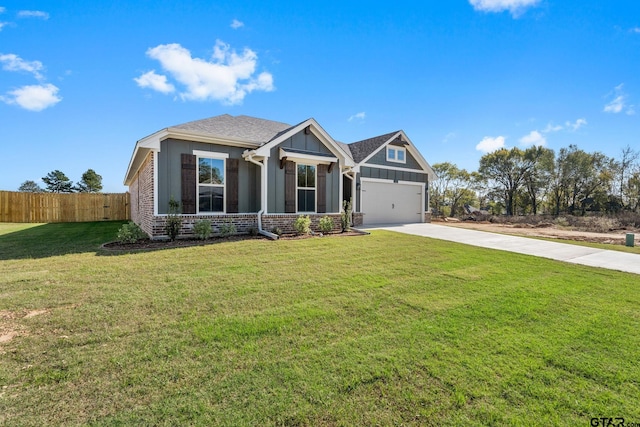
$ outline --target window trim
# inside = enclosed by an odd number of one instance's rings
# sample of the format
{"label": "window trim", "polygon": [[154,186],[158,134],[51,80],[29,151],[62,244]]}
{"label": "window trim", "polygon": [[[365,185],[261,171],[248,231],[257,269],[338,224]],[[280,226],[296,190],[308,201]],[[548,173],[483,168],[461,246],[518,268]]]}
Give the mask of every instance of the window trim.
{"label": "window trim", "polygon": [[[196,172],[196,215],[207,215],[226,214],[227,188],[226,190],[227,182],[227,174],[226,170],[227,164],[227,160],[229,157],[229,153],[222,153],[205,151],[193,150],[193,153],[196,157],[196,163],[197,167]],[[199,182],[200,162],[200,158],[205,159],[222,160],[223,164],[222,169],[224,184],[202,184]],[[223,189],[223,211],[214,211],[200,212],[200,186],[207,187],[215,187]]]}
{"label": "window trim", "polygon": [[[313,213],[317,213],[317,185],[318,165],[314,163],[310,163],[296,162],[296,193],[295,191],[296,198],[295,203],[296,209],[296,213],[307,213],[305,214]],[[314,181],[315,187],[298,187],[298,165],[309,166],[314,166]],[[298,211],[299,203],[298,205],[299,199],[298,195],[300,190],[314,190],[314,211]]]}
{"label": "window trim", "polygon": [[[392,162],[397,163],[406,164],[406,160],[407,156],[405,147],[401,147],[393,145],[394,146],[387,145],[386,150],[386,159],[388,162]],[[398,160],[398,152],[402,152],[404,156],[404,160]],[[394,153],[393,157],[389,154],[394,149]]]}

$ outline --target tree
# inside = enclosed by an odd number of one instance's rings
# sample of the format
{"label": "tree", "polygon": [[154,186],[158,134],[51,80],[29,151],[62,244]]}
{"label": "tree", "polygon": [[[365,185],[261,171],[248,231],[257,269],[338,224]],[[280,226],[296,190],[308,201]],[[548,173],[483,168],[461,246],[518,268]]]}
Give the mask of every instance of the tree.
{"label": "tree", "polygon": [[515,196],[522,185],[525,177],[533,166],[532,160],[525,157],[524,152],[516,147],[509,150],[503,148],[484,155],[480,160],[479,173],[484,176],[487,181],[492,182],[494,186],[494,190],[500,193],[504,202],[507,215],[514,215]]}
{"label": "tree", "polygon": [[88,169],[82,176],[80,182],[76,183],[75,190],[81,192],[96,193],[102,191],[102,176],[98,174],[92,169]]}
{"label": "tree", "polygon": [[48,173],[47,176],[43,177],[42,180],[46,185],[46,189],[48,192],[61,193],[73,193],[73,182],[62,172],[58,170],[53,171]]}
{"label": "tree", "polygon": [[619,196],[625,206],[626,207],[630,207],[630,196],[628,193],[628,178],[633,172],[637,164],[637,162],[640,157],[640,152],[632,149],[629,145],[622,149],[620,160],[615,162],[615,166],[617,190],[619,191]]}
{"label": "tree", "polygon": [[36,182],[31,180],[26,180],[28,181],[24,181],[19,187],[17,191],[22,192],[39,193],[44,191],[43,190]]}
{"label": "tree", "polygon": [[525,160],[531,163],[531,167],[524,176],[523,184],[526,190],[526,194],[528,199],[528,203],[531,207],[531,213],[535,215],[538,213],[538,206],[541,198],[546,187],[549,182],[553,170],[554,154],[553,150],[538,146],[533,146],[524,151],[524,156]]}
{"label": "tree", "polygon": [[443,206],[450,206],[449,216],[453,217],[462,203],[469,201],[469,191],[472,185],[471,175],[465,169],[460,169],[455,165],[449,162],[439,163],[433,165],[433,169],[438,178],[431,183],[431,206],[437,212],[442,213]]}

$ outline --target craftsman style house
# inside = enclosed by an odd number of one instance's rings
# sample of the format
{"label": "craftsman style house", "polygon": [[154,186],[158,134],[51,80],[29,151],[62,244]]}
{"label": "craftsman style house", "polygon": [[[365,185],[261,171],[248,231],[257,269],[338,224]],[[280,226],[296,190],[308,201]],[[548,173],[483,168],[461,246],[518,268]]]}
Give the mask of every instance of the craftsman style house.
{"label": "craftsman style house", "polygon": [[340,226],[340,215],[344,201],[353,201],[353,225],[428,221],[428,183],[435,173],[402,130],[349,144],[338,143],[312,118],[293,126],[278,122],[245,116],[222,115],[163,129],[138,141],[129,164],[124,183],[130,187],[132,220],[151,236],[156,238],[165,236],[164,225],[170,199],[181,202],[183,222],[182,235],[189,235],[194,222],[202,218],[211,220],[215,231],[221,223],[232,221],[240,233],[254,228],[267,233],[275,227],[289,232],[296,217],[301,214],[310,215],[315,224],[324,215],[332,216],[337,230]]}

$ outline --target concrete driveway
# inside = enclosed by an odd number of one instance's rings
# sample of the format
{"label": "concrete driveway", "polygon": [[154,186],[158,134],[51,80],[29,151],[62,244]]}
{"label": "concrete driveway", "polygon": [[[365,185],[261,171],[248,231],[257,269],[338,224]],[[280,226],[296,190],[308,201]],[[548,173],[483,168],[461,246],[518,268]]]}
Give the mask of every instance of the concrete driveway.
{"label": "concrete driveway", "polygon": [[565,262],[626,272],[640,274],[640,255],[622,252],[592,248],[569,244],[552,242],[529,238],[506,235],[426,223],[416,223],[413,224],[385,225],[360,227],[363,229],[380,229],[450,241],[481,247],[541,257]]}

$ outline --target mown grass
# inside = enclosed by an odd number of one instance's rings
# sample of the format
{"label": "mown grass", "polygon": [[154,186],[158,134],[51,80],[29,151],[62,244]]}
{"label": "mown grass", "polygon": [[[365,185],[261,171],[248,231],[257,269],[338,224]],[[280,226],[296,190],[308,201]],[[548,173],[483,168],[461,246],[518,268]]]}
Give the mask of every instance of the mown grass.
{"label": "mown grass", "polygon": [[[249,240],[190,248],[112,255],[95,249],[114,224],[90,224],[91,235],[68,228],[64,235],[76,234],[75,240],[60,243],[58,235],[26,241],[16,257],[5,255],[39,227],[2,225],[0,239],[0,335],[10,330],[19,335],[0,345],[0,424],[15,425],[397,425],[587,425],[592,417],[625,417],[626,421],[640,420],[639,307],[638,276],[375,230],[370,236],[283,241]],[[42,314],[24,317],[33,310],[47,310]]]}

